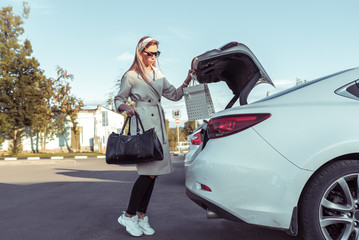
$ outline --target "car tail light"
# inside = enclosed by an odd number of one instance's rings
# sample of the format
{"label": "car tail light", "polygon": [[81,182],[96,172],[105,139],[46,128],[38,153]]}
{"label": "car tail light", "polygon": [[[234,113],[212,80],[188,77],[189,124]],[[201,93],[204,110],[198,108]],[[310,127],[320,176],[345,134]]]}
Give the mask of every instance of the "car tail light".
{"label": "car tail light", "polygon": [[201,143],[200,131],[198,132],[192,136],[191,143],[194,145],[200,145]]}
{"label": "car tail light", "polygon": [[247,114],[231,115],[223,116],[211,119],[208,123],[208,135],[209,139],[218,138],[226,136],[242,131],[259,123],[269,118],[272,115],[268,113],[257,113],[255,114]]}
{"label": "car tail light", "polygon": [[211,188],[206,185],[202,184],[201,185],[201,189],[207,191],[212,192]]}

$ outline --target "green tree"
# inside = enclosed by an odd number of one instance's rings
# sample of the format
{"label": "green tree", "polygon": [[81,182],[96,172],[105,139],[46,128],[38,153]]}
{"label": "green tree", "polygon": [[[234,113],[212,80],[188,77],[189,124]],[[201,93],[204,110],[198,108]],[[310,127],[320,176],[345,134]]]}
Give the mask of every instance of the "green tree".
{"label": "green tree", "polygon": [[[39,139],[42,143],[46,143],[46,136],[49,131],[48,127],[50,123],[52,127],[53,115],[51,111],[50,99],[51,99],[53,92],[53,84],[52,80],[42,76],[42,80],[39,83],[38,87],[41,91],[41,95],[37,95],[37,108],[41,110],[34,114],[33,117],[31,127],[27,127],[25,130],[26,134],[30,139],[32,151],[34,152],[39,152]],[[46,149],[45,145],[41,145],[43,150]]]}
{"label": "green tree", "polygon": [[193,132],[196,128],[197,127],[200,125],[198,121],[196,120],[190,120],[186,122],[184,126],[183,133],[186,137]]}
{"label": "green tree", "polygon": [[[42,96],[43,100],[38,107],[44,110],[41,113],[34,116],[32,127],[27,130],[27,133],[30,138],[31,142],[32,152],[39,152],[39,140],[41,143],[41,149],[46,151],[46,145],[47,139],[53,139],[56,132],[54,125],[56,125],[54,119],[54,114],[51,109],[55,93],[54,80],[50,78],[44,78],[39,87],[43,94]],[[35,137],[35,148],[34,146],[34,142],[33,137]]]}
{"label": "green tree", "polygon": [[32,47],[30,41],[26,39],[21,44],[19,37],[23,34],[24,30],[22,26],[24,23],[24,19],[28,18],[30,8],[24,2],[23,14],[20,16],[14,14],[11,7],[5,7],[1,9],[0,14],[0,90],[0,111],[2,116],[0,123],[1,135],[13,141],[10,150],[15,155],[21,151],[21,139],[24,134],[25,128],[31,127],[36,116],[40,115],[46,110],[38,106],[43,106],[44,97],[40,87],[41,83],[44,79],[43,73],[39,68],[39,62],[32,56]]}
{"label": "green tree", "polygon": [[[15,155],[21,151],[21,139],[26,133],[33,143],[33,136],[36,136],[36,147],[33,151],[38,151],[38,141],[40,136],[42,144],[42,149],[46,149],[46,141],[48,137],[51,138],[56,134],[66,135],[67,125],[68,121],[72,123],[71,129],[76,139],[78,132],[77,116],[79,111],[83,106],[83,101],[71,94],[71,89],[70,82],[73,78],[73,75],[67,73],[67,71],[58,66],[57,73],[58,75],[56,79],[46,78],[40,68],[37,60],[32,56],[32,47],[29,40],[24,40],[22,44],[18,38],[23,34],[24,30],[22,26],[30,11],[30,9],[25,2],[22,16],[15,15],[11,7],[5,7],[1,9],[0,14],[0,109],[0,143],[7,139],[12,140],[12,145],[9,151]],[[69,146],[69,151],[72,151]]]}
{"label": "green tree", "polygon": [[58,78],[54,80],[53,85],[54,90],[51,105],[51,109],[54,116],[55,122],[54,129],[55,133],[59,134],[65,137],[65,142],[69,152],[73,152],[72,151],[67,141],[68,134],[67,129],[67,123],[71,121],[71,129],[74,136],[76,143],[78,140],[78,124],[77,120],[78,114],[81,109],[84,105],[83,101],[75,96],[71,93],[71,89],[70,82],[74,79],[73,75],[68,73],[67,71],[58,66],[57,71]]}
{"label": "green tree", "polygon": [[10,126],[8,126],[8,121],[6,120],[6,116],[1,114],[0,117],[0,144],[4,142],[6,138],[6,130],[10,128]]}
{"label": "green tree", "polygon": [[[42,108],[47,111],[43,111],[41,115],[37,115],[34,121],[34,123],[29,133],[30,138],[32,143],[33,142],[31,137],[36,134],[36,149],[38,146],[38,140],[40,139],[42,150],[46,150],[46,143],[48,139],[52,139],[56,136],[63,137],[65,140],[66,146],[69,152],[73,151],[68,143],[68,138],[69,134],[68,129],[71,129],[74,138],[75,142],[79,142],[78,135],[78,126],[77,117],[79,112],[84,105],[82,100],[78,98],[71,93],[71,88],[70,83],[74,77],[65,70],[58,66],[57,69],[57,79],[45,78],[43,82],[41,88],[44,94],[43,95],[44,99]],[[70,128],[68,123],[72,123]]]}
{"label": "green tree", "polygon": [[106,102],[108,107],[108,109],[113,110],[111,111],[115,111],[114,106],[114,99],[115,98],[111,97],[109,98],[108,98]]}
{"label": "green tree", "polygon": [[176,129],[171,129],[169,126],[169,120],[167,119],[165,120],[166,124],[166,129],[168,142],[170,150],[175,150],[176,147],[177,137]]}
{"label": "green tree", "polygon": [[170,149],[171,150],[176,150],[177,142],[180,141],[187,141],[187,136],[184,132],[184,128],[179,128],[177,133],[177,127],[175,128],[170,128],[169,125],[169,120],[166,119],[166,124],[167,136]]}

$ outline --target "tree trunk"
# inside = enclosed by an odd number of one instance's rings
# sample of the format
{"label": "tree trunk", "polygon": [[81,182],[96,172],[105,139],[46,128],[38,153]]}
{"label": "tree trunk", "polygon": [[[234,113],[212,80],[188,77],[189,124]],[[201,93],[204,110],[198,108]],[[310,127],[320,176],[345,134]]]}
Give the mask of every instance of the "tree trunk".
{"label": "tree trunk", "polygon": [[73,153],[73,149],[72,151],[69,145],[68,146],[68,141],[69,140],[65,139],[65,143],[69,153]]}
{"label": "tree trunk", "polygon": [[34,154],[35,152],[35,150],[33,144],[33,135],[31,131],[29,133],[30,141],[31,149]]}
{"label": "tree trunk", "polygon": [[66,133],[66,129],[62,134],[64,137],[64,141],[68,150],[69,153],[73,153],[73,151],[69,145],[68,142],[68,137],[69,135],[67,131]]}
{"label": "tree trunk", "polygon": [[13,140],[12,138],[13,142],[13,143],[11,147],[10,148],[10,153],[13,155],[18,155],[21,151],[21,140],[23,132],[20,130],[15,130],[14,133]]}
{"label": "tree trunk", "polygon": [[79,151],[81,150],[80,141],[80,135],[82,131],[82,127],[76,127],[76,129],[71,129],[71,148],[75,151]]}
{"label": "tree trunk", "polygon": [[43,140],[44,138],[42,149],[44,151],[46,151],[46,147],[47,135],[47,130],[46,128],[44,133]]}
{"label": "tree trunk", "polygon": [[36,134],[36,152],[39,153],[39,131],[37,131]]}

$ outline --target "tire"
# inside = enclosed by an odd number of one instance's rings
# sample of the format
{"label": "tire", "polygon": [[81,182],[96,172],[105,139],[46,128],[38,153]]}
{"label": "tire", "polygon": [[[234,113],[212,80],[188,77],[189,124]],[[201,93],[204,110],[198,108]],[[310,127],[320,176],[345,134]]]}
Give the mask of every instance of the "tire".
{"label": "tire", "polygon": [[344,161],[331,162],[320,169],[311,179],[308,183],[303,193],[299,206],[299,221],[300,233],[305,240],[334,240],[338,239],[345,240],[355,240],[359,239],[359,161],[353,160],[342,160]]}

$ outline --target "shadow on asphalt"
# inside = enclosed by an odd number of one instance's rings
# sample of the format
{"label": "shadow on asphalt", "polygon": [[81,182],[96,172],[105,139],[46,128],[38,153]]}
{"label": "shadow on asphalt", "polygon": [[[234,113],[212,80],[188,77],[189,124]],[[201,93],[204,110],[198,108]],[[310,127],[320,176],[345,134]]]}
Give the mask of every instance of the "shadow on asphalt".
{"label": "shadow on asphalt", "polygon": [[57,171],[63,171],[61,172],[57,172],[56,174],[77,178],[95,179],[104,180],[115,181],[132,183],[134,181],[127,181],[129,180],[124,178],[127,176],[123,174],[119,174],[119,171],[113,170],[115,171],[96,171],[82,170],[74,169],[56,168]]}
{"label": "shadow on asphalt", "polygon": [[[77,178],[108,180],[110,182],[98,181],[50,182],[24,185],[8,184],[0,184],[1,197],[0,202],[0,239],[13,240],[23,239],[50,240],[118,240],[135,239],[128,235],[124,228],[117,223],[118,216],[126,209],[132,186],[138,175],[131,171],[92,171],[64,168],[56,168],[64,172],[57,173]],[[204,239],[208,240],[229,239],[257,240],[261,239],[286,240],[299,239],[290,236],[283,232],[220,219],[207,220],[204,211],[185,196],[183,163],[174,163],[175,172],[169,175],[161,176],[157,180],[148,212],[152,225],[157,231],[154,236],[146,236],[145,239],[172,240],[193,240]]]}

